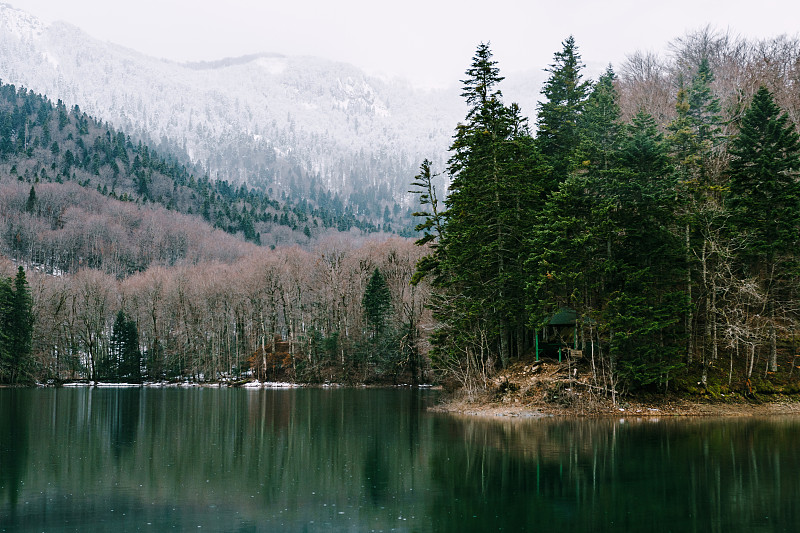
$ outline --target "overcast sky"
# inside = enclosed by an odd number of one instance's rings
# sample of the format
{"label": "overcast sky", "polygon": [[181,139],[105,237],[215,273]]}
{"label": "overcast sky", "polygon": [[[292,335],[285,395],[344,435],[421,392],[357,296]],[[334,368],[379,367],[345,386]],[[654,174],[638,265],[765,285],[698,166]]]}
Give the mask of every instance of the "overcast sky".
{"label": "overcast sky", "polygon": [[747,37],[770,37],[785,33],[794,36],[800,28],[800,3],[795,0],[676,0],[656,2],[645,0],[528,0],[228,0],[3,0],[48,22],[62,20],[77,26],[95,38],[120,44],[153,56],[182,61],[211,60],[260,52],[271,52],[289,55],[312,55],[352,63],[371,72],[404,77],[421,86],[444,86],[460,80],[479,42],[489,42],[503,74],[546,67],[566,36],[573,34],[586,64],[595,72],[608,63],[618,65],[627,55],[639,49],[662,52],[669,40],[707,25]]}

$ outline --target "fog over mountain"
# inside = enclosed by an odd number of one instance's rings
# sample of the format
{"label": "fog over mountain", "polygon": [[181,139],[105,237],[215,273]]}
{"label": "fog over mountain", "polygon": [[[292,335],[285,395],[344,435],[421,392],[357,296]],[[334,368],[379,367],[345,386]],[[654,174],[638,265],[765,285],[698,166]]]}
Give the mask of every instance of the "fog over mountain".
{"label": "fog over mountain", "polygon": [[[126,48],[93,39],[76,27],[63,23],[46,24],[22,11],[0,3],[0,79],[74,106],[132,135],[149,140],[202,165],[211,176],[301,196],[312,181],[347,198],[355,192],[388,204],[409,202],[405,193],[423,158],[431,159],[441,170],[454,127],[465,114],[457,79],[449,90],[419,90],[402,80],[371,77],[352,65],[315,58],[260,54],[208,62],[180,64],[150,57]],[[534,81],[516,93],[538,94]],[[532,103],[522,109],[532,114]]]}

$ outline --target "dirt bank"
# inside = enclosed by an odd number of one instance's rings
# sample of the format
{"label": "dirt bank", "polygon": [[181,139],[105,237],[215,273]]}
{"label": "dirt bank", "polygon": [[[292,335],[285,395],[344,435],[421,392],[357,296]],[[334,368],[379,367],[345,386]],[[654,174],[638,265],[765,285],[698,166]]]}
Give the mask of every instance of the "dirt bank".
{"label": "dirt bank", "polygon": [[561,406],[543,402],[519,403],[510,403],[488,399],[478,399],[470,400],[460,397],[447,399],[434,407],[430,411],[485,417],[516,417],[525,418],[547,416],[572,417],[658,416],[758,416],[781,415],[800,415],[800,401],[793,398],[776,398],[766,403],[727,403],[694,401],[678,398],[657,402],[623,401],[616,406],[597,403],[592,406]]}
{"label": "dirt bank", "polygon": [[431,411],[483,417],[516,417],[525,418],[547,416],[571,417],[666,416],[762,416],[800,414],[800,398],[796,395],[759,395],[748,398],[738,394],[720,394],[715,397],[690,394],[686,392],[617,397],[613,398],[605,391],[596,390],[586,376],[565,364],[552,361],[513,365],[491,381],[486,392],[476,393],[470,398],[463,392],[445,396],[443,402],[432,408]]}

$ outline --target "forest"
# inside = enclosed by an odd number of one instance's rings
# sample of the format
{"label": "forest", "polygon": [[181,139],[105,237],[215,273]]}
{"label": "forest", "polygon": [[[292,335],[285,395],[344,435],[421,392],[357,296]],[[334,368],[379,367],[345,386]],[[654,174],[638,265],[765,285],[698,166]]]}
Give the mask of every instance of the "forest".
{"label": "forest", "polygon": [[[419,200],[417,239],[381,236],[399,218],[411,216],[398,208],[361,219],[350,203],[317,189],[295,205],[264,192],[196,176],[198,172],[62,104],[7,85],[0,86],[0,238],[5,309],[22,290],[18,266],[23,264],[30,293],[30,344],[13,360],[6,349],[0,380],[10,382],[82,380],[276,380],[405,383],[442,379],[472,390],[489,388],[494,373],[538,353],[539,341],[557,342],[586,365],[593,391],[613,396],[640,391],[660,392],[688,388],[715,392],[770,387],[770,381],[793,382],[798,316],[797,250],[800,221],[800,141],[796,130],[800,100],[793,89],[800,80],[800,41],[784,37],[751,43],[707,28],[674,40],[666,57],[635,52],[615,71],[609,66],[597,80],[586,80],[578,46],[571,36],[554,55],[535,115],[529,120],[517,104],[503,102],[501,72],[488,44],[479,45],[461,83],[468,114],[455,128],[447,166],[439,170],[425,160],[410,187]],[[571,333],[544,339],[554,315],[574,315]]]}
{"label": "forest", "polygon": [[[227,262],[209,260],[192,265],[156,266],[121,279],[97,269],[83,268],[72,274],[55,276],[34,271],[28,275],[32,332],[28,338],[28,350],[8,351],[0,377],[7,382],[59,382],[85,380],[137,383],[144,381],[236,382],[240,380],[371,383],[413,383],[433,379],[421,349],[429,314],[424,308],[426,289],[408,284],[421,251],[408,240],[399,238],[355,243],[345,236],[327,238],[310,251],[295,247],[254,249]],[[0,283],[0,296],[14,295],[12,280]],[[13,265],[7,260],[0,265],[0,274],[13,272]]]}
{"label": "forest", "polygon": [[[800,106],[795,89],[800,78],[800,42],[785,37],[750,43],[707,28],[673,41],[668,59],[640,52],[629,57],[619,75],[610,67],[595,81],[584,79],[581,55],[573,36],[555,53],[532,126],[516,105],[503,102],[500,70],[487,43],[479,45],[461,87],[469,111],[456,129],[445,174],[452,180],[446,197],[430,181],[437,173],[426,160],[414,184],[422,205],[419,244],[431,249],[416,271],[414,281],[426,280],[433,286],[430,304],[436,325],[431,337],[433,364],[470,391],[488,388],[494,372],[532,354],[544,340],[560,343],[557,353],[581,359],[591,379],[583,386],[612,398],[634,391],[662,392],[677,388],[720,395],[731,391],[776,391],[772,381],[789,382],[786,392],[796,391],[797,334],[799,305],[800,147],[796,125]],[[569,327],[551,339],[555,317],[574,316]]]}
{"label": "forest", "polygon": [[[3,312],[0,383],[61,382],[65,380],[142,381],[189,379],[211,381],[244,379],[316,381],[417,381],[429,371],[418,351],[420,322],[428,313],[422,306],[424,289],[411,288],[400,280],[409,278],[420,252],[404,239],[390,237],[393,221],[411,218],[398,208],[372,212],[353,206],[364,199],[342,199],[311,180],[307,197],[295,203],[283,192],[273,199],[272,192],[210,179],[201,172],[80,112],[15,86],[0,84],[0,269]],[[11,338],[14,320],[26,326],[23,345]],[[12,306],[17,294],[30,296],[24,315]],[[11,278],[24,264],[25,290]]]}

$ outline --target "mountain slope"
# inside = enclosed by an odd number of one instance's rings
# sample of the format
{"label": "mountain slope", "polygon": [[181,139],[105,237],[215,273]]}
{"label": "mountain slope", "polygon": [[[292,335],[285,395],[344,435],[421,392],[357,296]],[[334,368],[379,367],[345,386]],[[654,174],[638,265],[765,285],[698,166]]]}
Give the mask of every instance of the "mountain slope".
{"label": "mountain slope", "polygon": [[[282,195],[280,200],[267,192],[231,184],[224,180],[209,180],[199,168],[181,163],[141,142],[134,143],[128,135],[90,117],[77,106],[69,110],[61,101],[54,103],[26,89],[0,83],[0,252],[27,262],[45,265],[50,270],[71,271],[81,265],[95,265],[96,261],[85,259],[94,252],[80,252],[54,257],[40,257],[39,251],[53,248],[43,243],[53,236],[58,241],[75,241],[72,237],[64,238],[65,212],[73,209],[69,221],[76,222],[74,207],[81,207],[84,218],[118,209],[106,207],[100,199],[57,185],[71,183],[107,196],[109,200],[135,204],[136,208],[158,209],[195,216],[181,220],[180,225],[208,225],[245,240],[266,245],[310,244],[312,240],[327,234],[355,229],[367,233],[392,230],[390,219],[372,225],[369,218],[402,218],[403,213],[365,215],[356,213],[339,198],[312,184],[309,197],[296,202]],[[56,203],[40,209],[34,197],[27,205],[25,198],[31,185],[31,195],[44,183],[52,184],[50,196],[76,199],[71,204]],[[114,266],[114,274],[146,268],[147,264]],[[99,207],[86,210],[82,206],[83,200]],[[126,225],[138,227],[141,223],[134,220]],[[107,233],[98,230],[98,239]],[[152,252],[142,248],[145,257]],[[188,240],[203,240],[196,236]]]}
{"label": "mountain slope", "polygon": [[149,57],[115,45],[94,40],[76,28],[63,23],[46,24],[7,5],[0,5],[0,78],[71,105],[79,104],[83,110],[128,132],[184,152],[192,161],[200,163],[213,176],[273,189],[295,195],[307,194],[311,179],[316,178],[322,187],[347,197],[354,192],[371,194],[387,206],[404,194],[422,159],[440,157],[449,143],[453,128],[462,113],[457,91],[419,92],[403,82],[388,82],[368,76],[353,66],[307,57],[287,57],[265,54],[205,63],[179,64]]}

